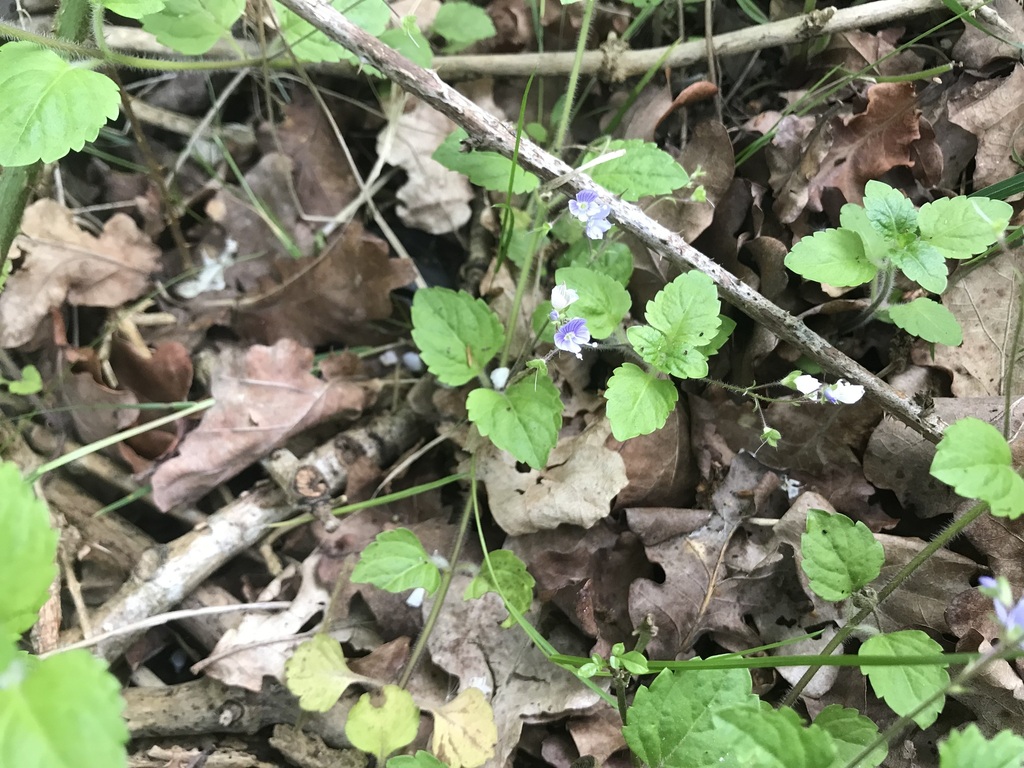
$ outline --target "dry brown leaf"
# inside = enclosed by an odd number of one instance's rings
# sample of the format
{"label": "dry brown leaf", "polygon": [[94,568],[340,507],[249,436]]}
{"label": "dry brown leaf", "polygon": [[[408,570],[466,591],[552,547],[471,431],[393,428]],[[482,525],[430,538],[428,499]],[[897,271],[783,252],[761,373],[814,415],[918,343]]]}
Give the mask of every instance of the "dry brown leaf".
{"label": "dry brown leaf", "polygon": [[1024,267],[1024,248],[1018,247],[1012,251],[993,258],[961,278],[953,280],[942,298],[942,304],[954,314],[963,329],[964,343],[957,347],[921,344],[915,348],[913,358],[917,364],[937,366],[953,374],[952,391],[957,397],[1002,397],[1012,364],[1014,390],[1009,396],[1017,397],[1024,393],[1024,360],[1013,347],[1013,335],[1018,319]]}
{"label": "dry brown leaf", "polygon": [[692,503],[698,479],[690,442],[689,416],[685,408],[676,408],[669,416],[665,426],[648,435],[642,435],[622,443],[612,442],[612,447],[618,451],[623,460],[629,484],[616,497],[616,507],[684,506]]}
{"label": "dry brown leaf", "polygon": [[9,279],[0,299],[0,348],[20,347],[32,340],[41,323],[51,310],[61,307],[65,301],[77,306],[116,307],[140,297],[149,285],[149,275],[156,267],[161,252],[137,227],[132,219],[124,214],[116,214],[107,221],[99,238],[76,226],[71,212],[53,200],[42,199],[29,206],[23,216],[20,235],[14,239],[11,258],[22,258],[21,266]]}
{"label": "dry brown leaf", "polygon": [[354,221],[315,259],[279,258],[270,265],[271,274],[259,280],[260,297],[246,300],[237,314],[235,328],[243,337],[268,345],[286,337],[311,347],[333,344],[379,343],[384,335],[368,327],[369,322],[389,318],[393,309],[390,292],[411,282],[417,276],[414,265],[410,261],[390,258],[387,243],[366,231]]}
{"label": "dry brown leaf", "polygon": [[456,127],[448,118],[423,102],[410,97],[404,114],[392,125],[385,126],[379,135],[377,149],[382,160],[407,172],[408,180],[397,192],[399,203],[397,211],[400,220],[407,226],[434,234],[443,234],[455,231],[467,223],[471,214],[472,189],[466,177],[446,168],[432,158],[433,153]]}
{"label": "dry brown leaf", "polygon": [[1024,154],[1024,66],[1018,64],[1010,76],[1000,81],[993,87],[992,81],[983,81],[949,103],[949,120],[978,136],[978,143],[974,180],[975,188],[980,188],[1011,177],[1020,170],[1015,158]]}
{"label": "dry brown leaf", "polygon": [[313,351],[284,338],[272,347],[254,346],[246,350],[232,349],[223,354],[213,373],[211,384],[215,405],[205,412],[200,425],[181,442],[178,455],[160,465],[152,479],[154,502],[163,510],[198,499],[280,445],[287,438],[328,418],[339,415],[355,416],[373,400],[372,387],[343,380],[324,381],[312,376]]}
{"label": "dry brown leaf", "polygon": [[997,12],[1002,20],[1016,31],[1016,35],[999,31],[994,34],[989,33],[986,29],[980,29],[965,21],[963,33],[955,44],[951,53],[953,60],[961,62],[967,71],[988,69],[993,66],[1006,65],[1008,61],[1017,61],[1020,57],[1020,48],[1001,40],[1024,40],[1024,8],[1015,0],[993,0],[986,6]]}
{"label": "dry brown leaf", "polygon": [[431,748],[435,756],[451,768],[478,768],[494,755],[497,741],[497,731],[492,708],[478,688],[470,687],[462,690],[455,699],[432,711],[434,722]]}
{"label": "dry brown leaf", "polygon": [[553,528],[565,523],[588,528],[610,513],[612,499],[628,484],[624,463],[617,452],[604,447],[611,430],[607,420],[603,418],[591,424],[582,434],[560,441],[552,451],[546,469],[521,472],[514,458],[486,442],[476,454],[478,478],[487,488],[489,504],[494,520],[510,535],[518,535]]}

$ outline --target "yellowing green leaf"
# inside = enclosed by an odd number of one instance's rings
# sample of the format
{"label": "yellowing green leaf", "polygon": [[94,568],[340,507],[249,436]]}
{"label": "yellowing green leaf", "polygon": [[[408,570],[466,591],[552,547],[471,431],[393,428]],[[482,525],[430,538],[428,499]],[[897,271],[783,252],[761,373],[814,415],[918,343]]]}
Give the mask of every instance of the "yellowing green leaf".
{"label": "yellowing green leaf", "polygon": [[287,687],[300,698],[300,706],[307,711],[326,712],[338,701],[348,687],[363,678],[348,669],[340,644],[328,635],[318,634],[297,647],[285,666]]}
{"label": "yellowing green leaf", "polygon": [[434,712],[434,727],[431,744],[433,752],[451,768],[478,768],[494,755],[497,742],[497,730],[492,709],[479,689],[471,687],[464,690],[453,700]]}
{"label": "yellowing green leaf", "polygon": [[389,755],[412,742],[416,736],[419,725],[419,709],[408,692],[395,685],[385,685],[380,692],[364,694],[351,709],[345,724],[345,735],[356,748],[375,756],[379,765],[383,764]]}

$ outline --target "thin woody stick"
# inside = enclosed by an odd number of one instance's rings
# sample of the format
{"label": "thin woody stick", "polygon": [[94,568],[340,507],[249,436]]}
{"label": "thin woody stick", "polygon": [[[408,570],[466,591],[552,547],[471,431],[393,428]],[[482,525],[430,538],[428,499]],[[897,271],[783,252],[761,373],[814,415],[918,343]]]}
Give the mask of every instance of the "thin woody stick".
{"label": "thin woody stick", "polygon": [[[518,161],[520,166],[546,180],[567,176],[562,188],[568,195],[587,188],[598,192],[602,202],[610,206],[612,218],[657,253],[684,269],[695,268],[710,276],[717,285],[723,299],[816,361],[828,372],[865,387],[866,394],[887,412],[910,426],[931,441],[938,442],[946,425],[936,415],[930,414],[808,329],[801,321],[779,308],[662,225],[654,221],[634,205],[616,198],[581,173],[575,173],[566,163],[552,156],[524,136],[519,142]],[[421,99],[465,129],[474,148],[495,151],[510,159],[513,155],[516,141],[514,127],[494,117],[441,80],[437,73],[417,66],[386,45],[349,22],[334,7],[309,0],[280,0],[283,4],[334,40],[382,71],[395,83]]]}

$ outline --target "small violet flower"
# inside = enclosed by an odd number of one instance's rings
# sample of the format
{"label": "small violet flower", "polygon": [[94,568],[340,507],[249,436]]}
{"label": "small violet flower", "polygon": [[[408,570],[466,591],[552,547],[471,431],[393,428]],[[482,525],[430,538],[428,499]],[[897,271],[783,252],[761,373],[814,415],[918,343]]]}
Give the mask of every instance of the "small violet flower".
{"label": "small violet flower", "polygon": [[610,206],[599,203],[597,192],[590,190],[583,190],[577,194],[575,198],[570,200],[568,204],[569,210],[572,215],[585,225],[585,234],[590,239],[602,239],[604,234],[612,227],[611,223],[607,219],[610,213]]}
{"label": "small violet flower", "polygon": [[1024,639],[1024,596],[1014,604],[1009,584],[1004,577],[997,579],[990,577],[984,576],[979,578],[979,586],[984,595],[993,598],[993,607],[999,622],[1007,633],[1008,639],[1015,642]]}
{"label": "small violet flower", "polygon": [[575,318],[569,320],[556,330],[554,336],[555,346],[559,349],[574,354],[578,359],[582,359],[582,346],[592,346],[590,333],[583,318]]}
{"label": "small violet flower", "polygon": [[813,376],[804,374],[794,378],[791,385],[803,394],[807,399],[822,403],[839,404],[852,404],[857,402],[864,396],[864,386],[851,384],[843,378],[833,384],[823,384]]}

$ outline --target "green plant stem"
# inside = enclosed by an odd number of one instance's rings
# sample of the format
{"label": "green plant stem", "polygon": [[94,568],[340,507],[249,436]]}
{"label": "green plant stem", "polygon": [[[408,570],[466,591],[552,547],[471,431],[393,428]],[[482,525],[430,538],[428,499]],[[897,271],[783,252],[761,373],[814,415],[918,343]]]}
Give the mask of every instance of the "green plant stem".
{"label": "green plant stem", "polygon": [[589,35],[596,0],[586,0],[573,65],[569,75],[566,91],[566,98],[551,147],[553,154],[560,154],[568,129],[569,122],[573,112],[572,107],[578,84],[580,70]]}
{"label": "green plant stem", "polygon": [[891,295],[895,279],[895,267],[890,266],[879,271],[871,283],[871,299],[869,305],[859,313],[848,325],[844,326],[843,330],[847,332],[858,328],[871,320],[879,308],[885,304]]}
{"label": "green plant stem", "polygon": [[[872,605],[865,606],[837,632],[821,651],[821,655],[828,655],[842,644],[879,605],[889,596],[927,560],[985,512],[988,507],[984,502],[979,502],[960,518],[952,523],[929,543],[896,574],[890,580],[878,593]],[[780,707],[793,706],[804,689],[821,667],[812,665],[780,702]]]}
{"label": "green plant stem", "polygon": [[426,650],[429,639],[439,617],[454,575],[457,562],[461,554],[470,521],[473,517],[474,496],[471,492],[467,497],[459,522],[454,543],[448,559],[449,565],[443,572],[440,584],[431,609],[401,675],[398,686],[406,688],[417,665]]}
{"label": "green plant stem", "polygon": [[1020,350],[1021,337],[1024,326],[1024,286],[1020,272],[1014,269],[1016,279],[1021,288],[1019,289],[1018,304],[1018,316],[1016,321],[1012,340],[1007,353],[1007,373],[1003,384],[1004,392],[1004,408],[1002,433],[1005,439],[1010,440],[1011,415],[1014,393],[1014,375],[1017,357]]}
{"label": "green plant stem", "polygon": [[506,327],[506,337],[499,361],[499,367],[507,366],[516,326],[524,295],[534,273],[532,258],[538,259],[536,268],[539,273],[541,255],[539,251],[539,245],[544,234],[538,224],[547,220],[549,210],[549,206],[538,197],[536,209],[533,219],[534,230],[533,239],[529,250],[532,255],[531,260],[526,261],[517,281],[516,288]]}

